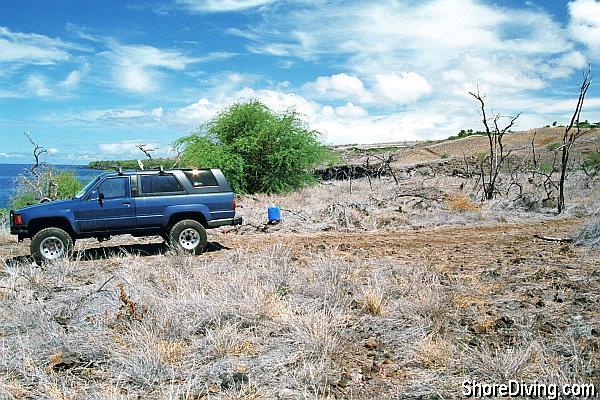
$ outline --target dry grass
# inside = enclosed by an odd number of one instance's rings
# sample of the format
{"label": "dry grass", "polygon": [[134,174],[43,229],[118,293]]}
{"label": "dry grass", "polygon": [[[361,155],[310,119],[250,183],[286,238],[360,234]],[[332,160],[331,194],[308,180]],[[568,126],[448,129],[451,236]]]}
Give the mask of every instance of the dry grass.
{"label": "dry grass", "polygon": [[446,200],[448,209],[454,211],[480,211],[482,207],[481,204],[477,204],[473,202],[469,196],[463,193],[452,193],[448,195]]}
{"label": "dry grass", "polygon": [[[0,256],[4,262],[0,275],[0,398],[97,399],[173,399],[458,398],[464,378],[490,383],[513,379],[551,383],[596,382],[600,368],[599,337],[597,234],[598,185],[574,173],[570,176],[566,216],[556,218],[546,206],[530,210],[517,201],[515,192],[482,205],[474,201],[474,180],[453,176],[449,165],[434,165],[399,173],[399,186],[388,180],[356,181],[328,183],[283,196],[246,196],[239,202],[247,225],[240,228],[226,227],[213,231],[209,239],[225,247],[197,257],[174,252],[142,256],[119,251],[117,256],[84,261],[83,257],[37,266],[18,256],[27,244],[17,246],[13,238],[0,232]],[[266,226],[266,206],[274,203],[283,207],[283,224]],[[537,240],[534,234],[576,238],[574,245]],[[96,244],[84,240],[78,242],[79,255]],[[117,247],[132,239],[116,239],[103,245]]]}
{"label": "dry grass", "polygon": [[376,281],[374,282],[369,281],[368,285],[360,291],[362,292],[361,297],[363,306],[367,312],[372,315],[377,316],[382,314],[384,308],[385,298],[385,289],[384,285]]}
{"label": "dry grass", "polygon": [[[5,267],[0,282],[4,290],[0,302],[2,346],[0,389],[4,398],[156,398],[189,399],[203,397],[251,399],[286,398],[381,398],[405,395],[456,397],[465,376],[489,382],[504,379],[530,379],[548,382],[590,381],[598,364],[598,338],[591,332],[597,324],[597,305],[593,302],[599,279],[593,276],[592,250],[583,246],[570,255],[558,251],[545,255],[546,261],[540,266],[529,243],[518,244],[519,224],[508,230],[488,231],[489,241],[497,246],[516,246],[499,265],[493,253],[470,260],[469,253],[486,244],[468,245],[457,233],[473,238],[469,230],[430,231],[431,239],[416,232],[397,248],[396,256],[377,255],[363,236],[346,234],[341,247],[331,245],[340,234],[304,242],[260,235],[235,237],[236,248],[195,257],[175,253],[150,257],[124,256],[110,265],[103,261],[79,262],[64,260],[42,267],[24,263]],[[463,245],[461,267],[449,268],[440,262],[455,253],[453,242]],[[428,250],[422,243],[436,243],[442,252]],[[556,276],[560,276],[560,299],[556,301]],[[530,261],[514,264],[510,261],[515,255]],[[255,240],[263,237],[270,245]]]}

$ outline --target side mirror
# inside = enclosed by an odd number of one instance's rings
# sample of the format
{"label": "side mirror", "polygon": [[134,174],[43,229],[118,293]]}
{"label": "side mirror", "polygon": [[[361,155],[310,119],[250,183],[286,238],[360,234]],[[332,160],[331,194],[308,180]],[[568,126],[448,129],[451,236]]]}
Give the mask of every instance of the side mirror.
{"label": "side mirror", "polygon": [[104,200],[104,195],[101,191],[99,194],[98,192],[98,197],[97,199],[99,204],[102,205]]}

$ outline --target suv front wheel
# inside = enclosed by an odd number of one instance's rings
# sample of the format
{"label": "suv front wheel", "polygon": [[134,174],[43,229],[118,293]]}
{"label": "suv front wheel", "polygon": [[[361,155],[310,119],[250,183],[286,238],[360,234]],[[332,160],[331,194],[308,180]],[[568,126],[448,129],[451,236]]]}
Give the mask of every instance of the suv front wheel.
{"label": "suv front wheel", "polygon": [[205,228],[198,222],[193,220],[182,220],[174,225],[169,232],[169,240],[170,244],[183,251],[191,252],[195,254],[200,254],[204,251],[207,244],[207,236]]}
{"label": "suv front wheel", "polygon": [[49,262],[62,257],[69,257],[73,250],[73,240],[69,234],[62,229],[54,227],[50,227],[41,230],[34,235],[31,241],[30,249],[32,257],[38,262]]}

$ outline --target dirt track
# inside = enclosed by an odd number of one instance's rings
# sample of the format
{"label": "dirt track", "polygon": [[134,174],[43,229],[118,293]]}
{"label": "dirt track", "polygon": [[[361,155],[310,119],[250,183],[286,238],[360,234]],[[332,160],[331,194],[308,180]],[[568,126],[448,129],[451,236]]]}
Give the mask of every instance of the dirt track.
{"label": "dirt track", "polygon": [[[548,254],[564,245],[537,239],[534,235],[566,237],[575,232],[584,220],[570,219],[545,221],[540,223],[502,224],[483,226],[448,226],[439,228],[393,231],[382,230],[366,232],[326,232],[311,234],[269,234],[235,235],[229,234],[213,237],[224,246],[236,248],[266,246],[280,242],[293,248],[300,258],[304,249],[332,249],[350,256],[391,256],[395,258],[411,260],[424,260],[433,262],[440,267],[451,267],[458,262],[465,266],[481,266],[487,263],[510,263],[517,255],[521,258],[533,257],[539,261],[541,253],[548,257],[548,261],[569,261],[570,257]],[[485,250],[494,248],[493,252]]]}
{"label": "dirt track", "polygon": [[[444,269],[459,266],[467,268],[481,267],[487,264],[511,264],[517,256],[520,260],[529,259],[557,263],[573,261],[573,254],[567,255],[554,250],[563,248],[564,244],[536,239],[534,235],[566,237],[574,233],[584,221],[570,218],[533,223],[511,224],[505,223],[483,226],[449,226],[427,229],[401,230],[382,230],[362,232],[322,232],[311,234],[284,234],[279,232],[260,234],[225,234],[209,235],[209,240],[217,245],[216,251],[210,251],[203,257],[215,257],[222,246],[229,249],[238,248],[253,248],[269,246],[279,242],[291,248],[300,259],[304,250],[332,250],[349,257],[374,256],[388,256],[398,259],[426,261]],[[120,249],[152,253],[152,249],[145,251],[148,244],[161,242],[159,238],[138,239],[126,236],[113,239],[101,244],[92,239],[79,241],[76,249],[89,251],[97,248]],[[0,257],[4,259],[14,256],[22,256],[28,253],[29,240],[18,245],[14,237],[5,236],[0,239]]]}

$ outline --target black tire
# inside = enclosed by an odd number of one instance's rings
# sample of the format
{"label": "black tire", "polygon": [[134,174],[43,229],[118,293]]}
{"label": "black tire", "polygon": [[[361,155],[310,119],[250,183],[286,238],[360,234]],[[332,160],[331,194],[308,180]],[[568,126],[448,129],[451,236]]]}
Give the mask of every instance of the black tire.
{"label": "black tire", "polygon": [[39,230],[32,238],[30,246],[30,251],[33,258],[39,263],[44,263],[52,261],[62,257],[70,257],[73,251],[74,243],[73,239],[65,230],[54,227]]}
{"label": "black tire", "polygon": [[200,254],[205,250],[207,243],[207,236],[205,228],[198,222],[194,220],[182,220],[174,225],[169,232],[169,238],[168,242],[174,247],[179,250],[196,254]]}

